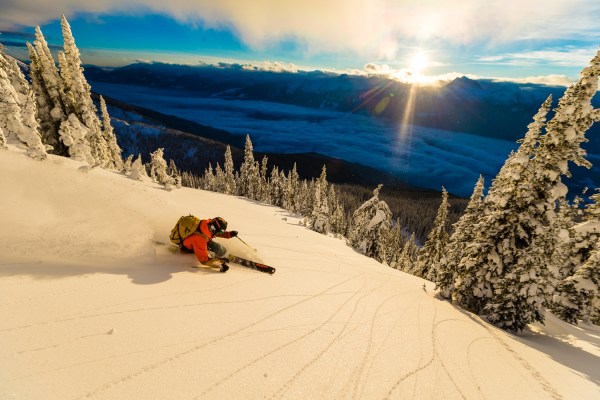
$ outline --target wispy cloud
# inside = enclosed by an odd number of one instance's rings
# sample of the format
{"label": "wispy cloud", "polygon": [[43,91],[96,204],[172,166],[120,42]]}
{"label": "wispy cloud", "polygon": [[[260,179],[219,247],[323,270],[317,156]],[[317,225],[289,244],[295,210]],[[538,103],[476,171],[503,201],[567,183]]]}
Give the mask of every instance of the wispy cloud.
{"label": "wispy cloud", "polygon": [[145,14],[150,12],[166,14],[188,24],[216,28],[230,29],[248,46],[259,49],[288,40],[295,40],[308,54],[317,53],[350,51],[377,59],[394,59],[404,43],[411,41],[423,42],[441,40],[456,44],[499,43],[522,39],[559,39],[567,36],[597,40],[600,36],[597,26],[600,15],[600,3],[596,0],[517,0],[432,0],[417,2],[410,0],[391,1],[387,0],[287,0],[260,0],[243,2],[238,0],[80,0],[59,0],[44,2],[37,0],[8,1],[0,3],[0,29],[9,29],[19,25],[30,26],[58,18],[61,14],[88,13],[96,16],[111,13]]}
{"label": "wispy cloud", "polygon": [[568,47],[561,49],[549,49],[545,50],[500,54],[499,55],[480,57],[477,61],[483,63],[488,63],[521,66],[545,64],[567,67],[580,67],[587,64],[597,51],[597,48],[580,48]]}
{"label": "wispy cloud", "polygon": [[530,84],[538,84],[552,86],[568,86],[572,84],[574,80],[564,75],[545,75],[543,76],[532,76],[520,78],[493,78],[493,80],[498,81],[513,82],[517,83]]}

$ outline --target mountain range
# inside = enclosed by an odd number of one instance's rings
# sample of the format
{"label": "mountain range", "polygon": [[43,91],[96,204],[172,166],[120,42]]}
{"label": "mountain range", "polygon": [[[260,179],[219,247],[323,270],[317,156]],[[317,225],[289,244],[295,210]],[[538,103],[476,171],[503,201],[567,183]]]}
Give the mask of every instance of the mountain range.
{"label": "mountain range", "polygon": [[[470,79],[463,76],[438,87],[426,86],[418,87],[380,76],[343,75],[320,71],[278,72],[258,70],[235,64],[189,66],[157,63],[140,63],[112,69],[86,66],[85,73],[94,91],[119,101],[218,129],[220,133],[206,136],[238,147],[246,134],[251,134],[256,150],[268,153],[320,153],[325,156],[362,164],[398,178],[407,184],[437,190],[444,186],[457,195],[468,196],[478,175],[493,178],[510,151],[517,147],[516,141],[523,137],[533,116],[547,97],[552,94],[555,106],[564,92],[564,87]],[[572,184],[578,189],[598,186],[593,177],[597,172],[574,168]],[[600,126],[594,126],[588,132],[589,142],[585,146],[592,160],[600,156]],[[402,143],[401,130],[410,126],[410,144]]]}

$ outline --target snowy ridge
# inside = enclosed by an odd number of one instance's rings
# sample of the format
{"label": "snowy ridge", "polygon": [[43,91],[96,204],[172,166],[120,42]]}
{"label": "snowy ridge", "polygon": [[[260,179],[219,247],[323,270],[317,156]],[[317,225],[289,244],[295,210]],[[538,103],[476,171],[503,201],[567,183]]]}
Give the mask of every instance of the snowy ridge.
{"label": "snowy ridge", "polygon": [[[435,399],[506,399],[597,399],[600,392],[600,331],[597,326],[571,326],[548,314],[546,326],[532,325],[519,335],[508,334],[434,296],[433,284],[382,265],[353,251],[344,241],[321,235],[300,225],[299,219],[283,210],[241,198],[185,188],[170,193],[156,183],[127,179],[124,175],[98,168],[80,173],[81,162],[51,155],[43,163],[30,159],[10,144],[8,151],[0,151],[0,186],[3,192],[0,202],[0,399],[258,399]],[[254,254],[237,239],[222,241],[230,250],[277,267],[277,274],[270,276],[234,266],[225,274],[190,267],[197,263],[193,255],[173,255],[154,241],[165,241],[178,216],[192,212],[204,217],[223,216],[258,252]]]}

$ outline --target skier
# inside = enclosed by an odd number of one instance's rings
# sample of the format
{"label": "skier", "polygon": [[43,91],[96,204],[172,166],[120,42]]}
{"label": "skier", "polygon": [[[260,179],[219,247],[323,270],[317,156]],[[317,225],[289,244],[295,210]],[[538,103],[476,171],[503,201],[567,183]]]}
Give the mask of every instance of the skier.
{"label": "skier", "polygon": [[[196,231],[184,239],[182,245],[181,249],[187,252],[194,253],[198,259],[203,265],[212,266],[221,266],[221,272],[225,272],[229,267],[219,258],[224,256],[227,251],[225,247],[211,239],[217,237],[229,239],[238,235],[238,231],[226,231],[227,223],[222,217],[215,217],[217,218],[201,220]],[[209,251],[214,254],[214,258],[209,256]]]}

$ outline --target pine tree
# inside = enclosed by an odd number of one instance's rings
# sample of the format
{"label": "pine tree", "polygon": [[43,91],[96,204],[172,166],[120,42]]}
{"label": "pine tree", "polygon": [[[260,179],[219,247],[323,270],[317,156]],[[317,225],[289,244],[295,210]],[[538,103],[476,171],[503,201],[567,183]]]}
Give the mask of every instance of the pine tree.
{"label": "pine tree", "polygon": [[0,68],[4,69],[6,73],[10,83],[13,87],[17,95],[17,99],[20,105],[24,104],[29,96],[30,87],[15,59],[10,58],[0,51]]}
{"label": "pine tree", "polygon": [[556,201],[567,194],[567,188],[561,181],[561,175],[569,175],[568,162],[589,167],[589,162],[584,159],[585,151],[579,146],[585,140],[585,133],[593,123],[595,116],[590,102],[597,89],[600,70],[600,51],[588,67],[583,70],[579,81],[568,88],[560,101],[553,118],[546,124],[546,133],[540,136],[532,152],[519,151],[509,159],[492,185],[486,204],[486,211],[478,223],[474,243],[466,248],[462,263],[467,273],[457,285],[454,292],[459,305],[485,315],[490,322],[507,329],[522,330],[527,323],[543,320],[542,306],[552,289],[552,280],[548,268],[548,255],[552,253],[547,240],[547,232],[555,215]]}
{"label": "pine tree", "polygon": [[315,192],[313,209],[311,214],[308,219],[311,229],[323,234],[327,234],[331,230],[330,223],[330,211],[327,196],[327,189],[328,183],[326,177],[326,166],[324,165],[322,169],[322,172],[315,184]]}
{"label": "pine tree", "polygon": [[256,194],[257,188],[256,184],[259,180],[259,172],[254,159],[253,146],[248,134],[246,138],[244,154],[244,160],[241,166],[240,171],[239,194],[250,199],[256,199]]}
{"label": "pine tree", "polygon": [[[579,200],[575,198],[573,207],[565,198],[560,198],[558,204],[558,209],[555,217],[552,221],[546,233],[547,239],[551,252],[547,266],[552,287],[556,287],[560,281],[572,274],[574,267],[572,263],[573,255],[577,252],[574,248],[575,236],[574,226],[577,213],[576,207],[578,207]],[[546,299],[546,307],[552,308],[552,297],[554,293],[549,293]]]}
{"label": "pine tree", "polygon": [[298,213],[304,216],[308,215],[311,209],[312,205],[312,200],[311,191],[307,180],[302,180],[299,185],[298,195],[294,203]]}
{"label": "pine tree", "polygon": [[34,45],[28,44],[29,53],[31,61],[30,68],[30,74],[32,89],[35,95],[38,109],[38,115],[43,143],[52,147],[51,151],[55,154],[63,156],[68,156],[68,150],[65,145],[61,142],[59,132],[61,124],[67,119],[67,115],[64,102],[65,95],[62,82],[48,46],[39,26],[35,29],[35,38]]}
{"label": "pine tree", "polygon": [[58,51],[58,61],[60,74],[60,78],[62,82],[62,97],[65,109],[65,113],[71,113],[76,111],[76,107],[75,105],[77,101],[75,98],[75,92],[70,90],[73,85],[73,73],[70,68],[70,66],[65,54],[64,50]]}
{"label": "pine tree", "polygon": [[[34,111],[21,103],[17,92],[11,82],[16,80],[15,76],[11,79],[8,74],[14,75],[15,71],[7,65],[10,64],[1,52],[0,54],[0,128],[5,134],[5,140],[15,140],[27,148],[27,155],[35,159],[42,160],[46,158],[46,150],[42,143],[37,129],[37,125],[30,127],[24,124],[23,115],[29,114],[29,118]],[[21,108],[25,106],[25,111]]]}
{"label": "pine tree", "polygon": [[374,258],[380,262],[385,261],[386,253],[382,240],[387,234],[391,226],[391,222],[392,214],[386,202],[379,199],[379,193],[383,185],[379,185],[373,192],[373,197],[361,205],[353,214],[353,218],[351,231],[349,239],[351,246],[358,250],[363,254],[369,257]]}
{"label": "pine tree", "polygon": [[520,330],[529,322],[543,321],[542,306],[547,293],[551,290],[548,286],[550,279],[547,266],[548,245],[543,238],[548,225],[548,211],[540,197],[534,161],[539,144],[546,117],[551,105],[550,97],[543,104],[531,123],[518,151],[509,157],[493,182],[479,218],[474,226],[472,243],[465,248],[457,268],[458,274],[452,295],[455,302],[462,307],[487,316],[489,321],[507,329]]}
{"label": "pine tree", "polygon": [[297,172],[296,163],[294,163],[293,169],[288,173],[287,182],[285,189],[284,200],[284,208],[292,212],[298,212],[299,210],[298,203],[299,205],[299,195],[300,181],[299,176]]}
{"label": "pine tree", "polygon": [[135,180],[141,181],[148,177],[145,166],[144,165],[142,161],[142,157],[140,153],[137,158],[132,164],[131,170],[128,177]]}
{"label": "pine tree", "polygon": [[25,144],[28,149],[27,154],[33,158],[41,160],[45,159],[47,155],[46,149],[41,140],[40,127],[36,117],[37,115],[37,108],[34,95],[30,88],[30,86],[22,72],[14,59],[9,59],[0,52],[0,67],[6,71],[7,76],[17,95],[16,99],[20,110],[22,124],[23,128],[17,135],[19,140]]}
{"label": "pine tree", "polygon": [[401,253],[396,264],[396,269],[409,273],[411,273],[415,269],[415,265],[417,261],[419,251],[419,247],[415,244],[415,235],[416,234],[412,233],[408,241],[404,245]]}
{"label": "pine tree", "polygon": [[454,287],[454,283],[457,277],[465,274],[458,271],[465,247],[474,240],[473,236],[475,225],[483,210],[484,177],[480,175],[464,213],[454,226],[452,235],[450,237],[445,252],[438,266],[438,270],[436,282],[436,287],[443,298],[450,299]]}
{"label": "pine tree", "polygon": [[182,178],[181,174],[176,165],[173,159],[170,159],[169,164],[167,170],[167,174],[173,179],[175,183],[174,183],[177,188],[181,188],[182,186]]}
{"label": "pine tree", "polygon": [[259,200],[266,203],[270,203],[268,174],[267,170],[268,166],[268,157],[264,155],[261,162],[259,178],[260,185],[259,197],[258,195]]}
{"label": "pine tree", "polygon": [[123,172],[128,175],[131,172],[132,168],[133,158],[133,154],[130,154],[124,162],[124,165]]}
{"label": "pine tree", "polygon": [[106,167],[110,169],[114,169],[121,172],[124,168],[122,156],[122,151],[117,142],[117,139],[112,126],[110,116],[103,96],[100,96],[100,103],[102,118],[102,130],[105,141],[108,147],[108,157]]}
{"label": "pine tree", "polygon": [[329,202],[329,208],[332,212],[331,216],[330,223],[331,232],[337,235],[345,236],[347,224],[345,211],[343,206],[340,202],[337,195],[333,184],[331,184],[327,198]]}
{"label": "pine tree", "polygon": [[236,186],[234,172],[234,166],[232,156],[231,149],[229,145],[227,145],[225,153],[224,169],[224,173],[223,192],[226,194],[231,195],[236,194]]}
{"label": "pine tree", "polygon": [[80,58],[80,54],[71,31],[70,25],[63,14],[61,22],[64,44],[64,61],[61,65],[61,75],[64,81],[64,91],[67,102],[67,109],[79,119],[88,129],[87,138],[90,144],[91,151],[96,163],[103,167],[111,164],[111,157],[107,142],[102,132],[101,124],[97,115],[97,111],[91,97],[91,88],[84,76]]}
{"label": "pine tree", "polygon": [[2,128],[0,126],[0,150],[6,150],[7,148],[7,144],[6,139],[3,132]]}
{"label": "pine tree", "polygon": [[87,139],[89,129],[79,121],[79,120],[74,114],[70,114],[67,120],[61,124],[59,131],[61,141],[67,146],[70,158],[86,163],[91,166],[96,165],[95,161],[92,155],[90,145]]}
{"label": "pine tree", "polygon": [[403,248],[406,242],[406,240],[402,232],[402,229],[398,218],[395,223],[389,230],[387,235],[384,240],[386,253],[386,258],[385,260],[386,264],[393,268],[398,269],[399,263],[401,256]]}
{"label": "pine tree", "polygon": [[175,184],[175,180],[167,173],[167,164],[164,158],[164,148],[159,148],[155,152],[150,153],[151,159],[150,164],[151,178],[157,182],[164,185],[166,189],[171,190]]}
{"label": "pine tree", "polygon": [[281,177],[277,166],[273,165],[270,176],[270,192],[271,204],[278,206],[283,206],[283,191]]}
{"label": "pine tree", "polygon": [[428,235],[425,243],[419,254],[417,264],[414,271],[415,275],[419,276],[432,281],[436,281],[438,272],[440,268],[440,263],[445,254],[446,248],[449,240],[449,236],[446,227],[448,220],[449,203],[448,202],[448,192],[442,187],[442,202],[437,212],[432,229]]}
{"label": "pine tree", "polygon": [[600,289],[600,271],[598,250],[600,252],[600,192],[590,197],[591,202],[586,208],[584,214],[584,221],[572,227],[569,231],[569,239],[564,247],[568,248],[567,256],[560,272],[560,281],[549,305],[552,312],[567,322],[576,323],[578,319],[589,320],[593,313],[592,304]]}
{"label": "pine tree", "polygon": [[210,162],[203,176],[203,183],[202,187],[204,190],[215,191],[216,181],[215,175],[213,171],[213,168],[211,163]]}
{"label": "pine tree", "polygon": [[577,268],[574,274],[561,281],[557,288],[556,294],[553,299],[553,312],[557,314],[560,318],[568,322],[576,324],[578,319],[588,322],[595,322],[599,305],[597,299],[600,294],[600,239],[594,244],[594,250],[584,264]]}

